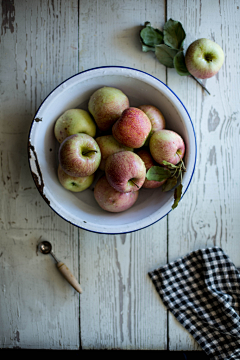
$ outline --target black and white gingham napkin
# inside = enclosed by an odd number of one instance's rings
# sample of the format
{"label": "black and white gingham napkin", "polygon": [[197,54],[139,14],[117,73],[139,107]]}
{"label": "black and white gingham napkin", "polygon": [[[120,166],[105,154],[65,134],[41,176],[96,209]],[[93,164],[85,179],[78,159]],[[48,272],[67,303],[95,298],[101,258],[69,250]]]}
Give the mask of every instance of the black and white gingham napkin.
{"label": "black and white gingham napkin", "polygon": [[159,268],[149,273],[151,279],[164,304],[176,318],[195,339],[210,358],[216,360],[240,359],[240,273],[232,262],[220,247],[213,247],[192,252],[184,257]]}

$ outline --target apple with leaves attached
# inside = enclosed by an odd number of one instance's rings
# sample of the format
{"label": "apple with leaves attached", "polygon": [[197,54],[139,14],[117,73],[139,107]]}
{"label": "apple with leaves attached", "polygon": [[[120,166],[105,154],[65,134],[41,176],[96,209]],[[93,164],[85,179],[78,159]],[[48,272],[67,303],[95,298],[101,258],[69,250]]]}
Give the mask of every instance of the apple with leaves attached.
{"label": "apple with leaves attached", "polygon": [[185,144],[181,136],[177,132],[170,130],[165,129],[154,132],[150,139],[149,146],[150,152],[154,160],[159,164],[163,164],[163,160],[168,162],[175,165],[181,161],[184,156],[185,152]]}
{"label": "apple with leaves attached", "polygon": [[94,180],[95,174],[83,177],[75,177],[71,176],[64,172],[64,171],[60,165],[58,167],[58,177],[59,181],[64,188],[70,191],[75,192],[80,192],[90,187]]}
{"label": "apple with leaves attached", "polygon": [[145,143],[149,135],[152,128],[151,122],[148,117],[141,109],[133,107],[129,107],[122,112],[122,114],[119,118],[114,124],[112,128],[112,134],[117,141],[122,144],[133,149],[142,147]]}
{"label": "apple with leaves attached", "polygon": [[94,195],[95,199],[101,208],[107,211],[116,213],[124,211],[128,209],[133,206],[136,201],[138,197],[139,191],[128,192],[126,193],[115,190],[109,183],[105,175],[103,175],[97,182],[94,188]]}
{"label": "apple with leaves attached", "polygon": [[98,168],[100,164],[101,158],[101,154],[100,149],[97,143],[94,138],[86,134],[80,133],[82,134],[75,134],[68,137],[61,143],[59,150],[59,163],[64,171],[69,175],[76,177],[83,177],[88,176],[94,173]]}
{"label": "apple with leaves attached", "polygon": [[56,120],[54,128],[54,133],[57,140],[60,144],[67,137],[77,133],[85,133],[93,137],[96,135],[96,125],[94,121],[88,112],[82,109],[68,109]]}
{"label": "apple with leaves attached", "polygon": [[211,77],[215,75],[219,71],[223,64],[224,60],[224,53],[222,49],[218,44],[211,40],[205,38],[201,38],[191,43],[186,52],[185,59],[186,66],[190,74],[191,74],[197,78],[202,79],[206,79]]}
{"label": "apple with leaves attached", "polygon": [[131,151],[122,151],[113,154],[108,157],[106,161],[105,169],[105,173],[108,181],[110,185],[118,191],[123,192],[127,192],[138,191],[142,186],[145,180],[146,174],[146,170],[145,165],[142,159],[135,153]]}

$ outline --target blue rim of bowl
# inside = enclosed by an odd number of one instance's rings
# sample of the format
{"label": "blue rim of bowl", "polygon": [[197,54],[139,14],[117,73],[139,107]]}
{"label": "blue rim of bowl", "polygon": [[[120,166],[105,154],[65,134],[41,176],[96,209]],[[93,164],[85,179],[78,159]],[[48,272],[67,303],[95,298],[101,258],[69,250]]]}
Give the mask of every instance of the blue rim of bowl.
{"label": "blue rim of bowl", "polygon": [[[142,73],[153,78],[165,86],[178,100],[186,112],[190,121],[193,131],[195,143],[195,155],[194,164],[191,176],[186,188],[184,192],[181,197],[180,201],[181,201],[187,190],[192,180],[193,175],[195,171],[196,162],[197,154],[197,146],[195,130],[190,116],[185,106],[177,95],[163,82],[159,79],[152,75],[148,73],[138,69],[129,67],[112,65],[107,66],[103,66],[91,68],[80,72],[71,76],[63,81],[52,90],[45,98],[41,103],[36,112],[30,126],[28,137],[28,145],[33,125],[39,111],[44,103],[53,92],[63,84],[75,77],[81,74],[95,70],[107,68],[115,68],[132,70],[138,72]],[[43,194],[37,186],[36,186],[40,194],[49,207],[59,216],[70,224],[87,231],[98,234],[117,235],[131,233],[147,228],[158,222],[169,214],[173,210],[171,209],[164,215],[155,221],[145,226],[132,230],[124,232],[103,232],[91,230],[80,226],[71,221],[66,219],[53,208],[45,199]],[[27,149],[28,155],[28,161],[31,174],[35,185],[37,185],[33,174],[30,162],[30,157],[31,157],[29,145]]]}

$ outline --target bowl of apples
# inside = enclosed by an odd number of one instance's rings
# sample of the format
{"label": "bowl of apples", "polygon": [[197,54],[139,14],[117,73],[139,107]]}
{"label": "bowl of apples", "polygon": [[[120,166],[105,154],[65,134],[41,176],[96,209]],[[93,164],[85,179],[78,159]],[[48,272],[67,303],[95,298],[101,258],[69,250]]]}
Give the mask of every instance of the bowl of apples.
{"label": "bowl of apples", "polygon": [[71,224],[88,231],[105,234],[117,234],[133,232],[149,226],[160,220],[176,207],[181,205],[181,200],[189,187],[195,168],[197,148],[194,127],[186,108],[173,91],[156,77],[139,70],[126,67],[108,66],[86,70],[73,76],[56,87],[41,104],[34,117],[29,131],[28,148],[29,165],[35,184],[43,198],[53,211]]}

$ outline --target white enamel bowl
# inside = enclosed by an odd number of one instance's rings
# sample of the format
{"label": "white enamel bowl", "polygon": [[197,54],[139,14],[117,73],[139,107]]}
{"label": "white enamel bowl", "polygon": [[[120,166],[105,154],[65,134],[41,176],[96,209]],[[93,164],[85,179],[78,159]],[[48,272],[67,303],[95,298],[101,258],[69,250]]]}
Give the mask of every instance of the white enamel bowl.
{"label": "white enamel bowl", "polygon": [[[167,128],[175,131],[183,137],[186,145],[185,163],[187,170],[183,177],[183,195],[187,190],[194,172],[196,159],[196,140],[194,128],[188,112],[178,97],[163,83],[158,79],[144,72],[135,69],[124,67],[111,66],[91,69],[80,73],[66,80],[50,93],[40,106],[32,122],[29,134],[28,152],[30,169],[37,188],[46,202],[57,214],[70,223],[83,229],[94,232],[108,234],[115,234],[126,233],[142,229],[157,222],[170,212],[173,202],[173,191],[163,193],[161,189],[140,189],[138,200],[133,207],[122,213],[112,213],[102,210],[95,201],[93,193],[93,186],[86,190],[77,194],[64,189],[58,181],[57,172],[58,161],[57,156],[59,145],[55,139],[53,130],[56,119],[66,110],[72,108],[82,108],[86,110],[90,95],[97,89],[103,86],[111,86],[121,89],[128,97],[130,101],[130,106],[138,106],[142,104],[152,104],[159,108],[165,117]],[[181,206],[181,200],[178,206]]]}

